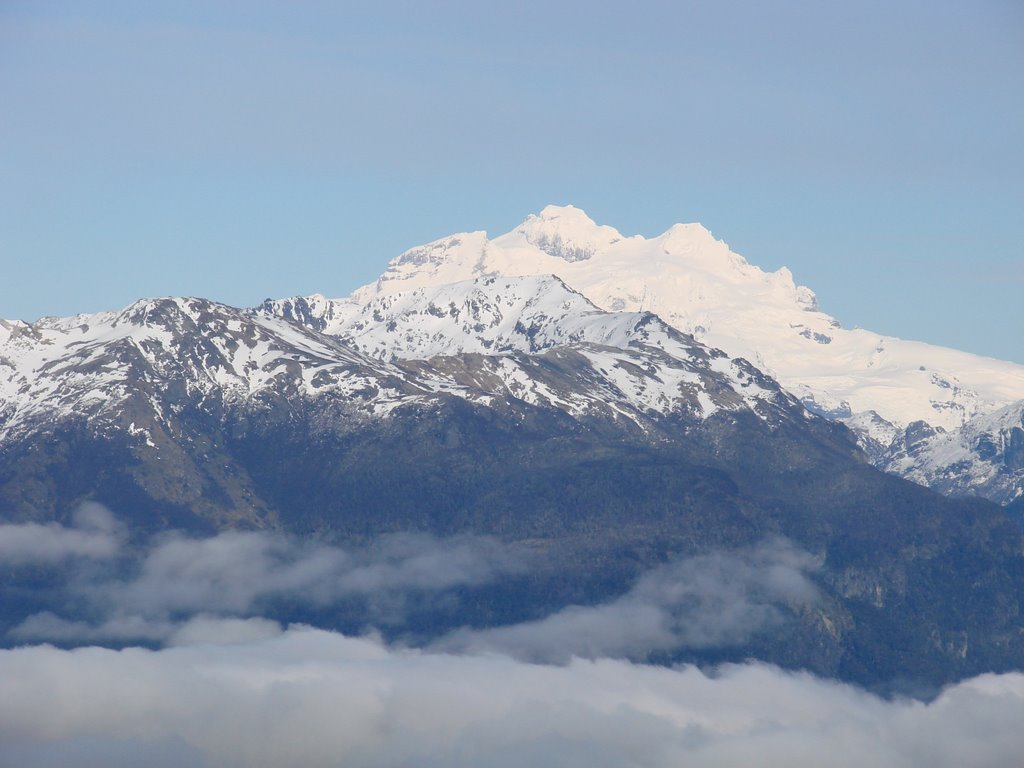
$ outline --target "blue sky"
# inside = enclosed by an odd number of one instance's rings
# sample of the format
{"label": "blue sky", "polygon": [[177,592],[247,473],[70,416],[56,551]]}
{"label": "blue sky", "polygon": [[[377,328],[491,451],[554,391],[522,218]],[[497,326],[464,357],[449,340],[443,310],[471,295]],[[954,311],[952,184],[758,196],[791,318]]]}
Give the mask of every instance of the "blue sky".
{"label": "blue sky", "polygon": [[700,221],[753,263],[770,270],[786,264],[841,322],[1024,362],[1024,244],[1024,5],[1014,0],[964,2],[635,2],[607,8],[584,2],[59,2],[7,0],[0,8],[0,317],[23,319],[118,307],[142,296],[191,293],[245,306],[273,296],[315,292],[341,296],[380,273],[389,259],[408,247],[457,231],[483,229],[498,235],[548,203],[572,203],[627,234],[658,234],[676,221]]}

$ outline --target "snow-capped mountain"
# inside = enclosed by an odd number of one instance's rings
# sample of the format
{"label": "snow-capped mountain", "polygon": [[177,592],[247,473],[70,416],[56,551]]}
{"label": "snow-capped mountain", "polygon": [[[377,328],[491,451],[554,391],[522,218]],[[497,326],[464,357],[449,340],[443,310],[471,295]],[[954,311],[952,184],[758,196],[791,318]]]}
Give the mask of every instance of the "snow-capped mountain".
{"label": "snow-capped mountain", "polygon": [[[612,311],[650,311],[707,345],[725,350],[730,356],[746,358],[818,410],[840,417],[872,411],[899,428],[919,420],[948,430],[1024,396],[1024,367],[928,344],[889,337],[866,330],[842,328],[836,320],[820,310],[812,290],[795,284],[787,268],[769,274],[752,265],[698,224],[677,224],[658,237],[624,236],[611,227],[597,225],[578,208],[549,206],[508,233],[490,240],[483,231],[456,235],[408,251],[393,260],[377,281],[354,292],[349,300],[361,306],[377,296],[428,286],[437,286],[485,275],[555,275],[600,307]],[[323,329],[330,334],[335,326],[329,320]]]}
{"label": "snow-capped mountain", "polygon": [[704,418],[722,409],[748,409],[765,418],[793,409],[793,400],[772,381],[772,375],[812,410],[850,426],[875,465],[952,494],[979,493],[1003,503],[1021,495],[1024,483],[1013,461],[1012,404],[1024,398],[1024,367],[929,345],[844,328],[818,308],[812,291],[795,285],[787,269],[767,274],[732,252],[700,225],[676,225],[657,238],[625,237],[571,207],[550,207],[494,240],[479,232],[449,237],[399,255],[377,281],[340,300],[316,296],[269,301],[256,310],[240,310],[199,299],[142,300],[122,311],[27,323],[0,322],[0,439],[73,417],[121,424],[148,443],[160,443],[147,415],[152,411],[158,423],[189,397],[215,409],[256,407],[263,399],[328,397],[354,417],[382,416],[401,406],[452,396],[489,406],[505,398],[560,410],[574,417],[624,418],[648,429],[646,419],[675,413]]}
{"label": "snow-capped mountain", "polygon": [[[908,341],[857,328],[846,329],[819,308],[812,290],[795,284],[787,268],[769,274],[750,264],[699,224],[677,224],[658,237],[624,236],[611,227],[598,225],[577,208],[550,206],[506,234],[490,239],[482,232],[456,234],[407,251],[392,261],[378,280],[339,300],[318,295],[269,303],[265,308],[328,334],[358,341],[364,350],[381,357],[421,356],[449,342],[426,341],[432,331],[411,331],[419,339],[410,342],[408,333],[375,338],[373,318],[387,315],[382,310],[419,292],[443,291],[444,286],[480,277],[554,275],[599,307],[614,312],[649,311],[704,344],[748,360],[802,400],[810,409],[851,426],[874,461],[898,471],[907,463],[891,461],[907,428],[918,422],[951,433],[972,420],[1024,398],[1024,366],[914,341]],[[447,327],[439,335],[462,339],[472,329]],[[566,308],[567,316],[586,309]],[[907,474],[920,481],[921,473]]]}

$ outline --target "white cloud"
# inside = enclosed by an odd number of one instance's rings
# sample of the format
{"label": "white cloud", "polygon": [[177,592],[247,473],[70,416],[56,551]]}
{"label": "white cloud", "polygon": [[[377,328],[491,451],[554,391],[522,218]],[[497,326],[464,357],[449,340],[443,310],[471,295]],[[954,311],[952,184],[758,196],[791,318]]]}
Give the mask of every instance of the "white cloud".
{"label": "white cloud", "polygon": [[262,618],[226,618],[200,614],[181,621],[155,619],[133,614],[117,614],[95,624],[64,619],[47,610],[30,616],[8,633],[13,641],[30,641],[42,639],[70,645],[97,644],[127,644],[141,641],[168,645],[227,644],[257,640],[279,634],[282,629],[277,622]]}
{"label": "white cloud", "polygon": [[[353,598],[363,600],[366,621],[376,625],[401,624],[407,601],[426,592],[486,583],[523,569],[529,560],[518,550],[491,539],[465,536],[447,539],[408,535],[387,536],[362,549],[344,549],[271,532],[227,532],[200,539],[174,534],[164,536],[143,552],[136,569],[116,577],[83,569],[76,571],[69,587],[91,621],[70,620],[47,611],[30,616],[7,634],[14,642],[51,641],[66,644],[95,643],[168,643],[192,616],[257,616],[269,600],[282,599],[303,606],[321,606]],[[671,562],[647,573],[623,596],[598,606],[568,606],[541,620],[476,630],[460,629],[435,642],[434,650],[477,653],[497,652],[530,661],[565,662],[572,656],[594,658],[608,656],[644,661],[653,653],[679,649],[735,646],[785,620],[785,608],[814,603],[819,594],[807,574],[818,567],[812,557],[783,539],[771,539],[753,547],[708,553]]]}
{"label": "white cloud", "polygon": [[112,514],[98,503],[84,503],[74,513],[71,527],[50,523],[0,524],[0,563],[13,565],[52,564],[74,557],[105,559],[116,556],[121,543],[117,524]]}
{"label": "white cloud", "polygon": [[192,618],[178,626],[168,640],[168,646],[225,645],[251,643],[279,636],[283,631],[280,624],[274,621],[262,618],[221,618],[202,615]]}
{"label": "white cloud", "polygon": [[141,641],[160,642],[174,634],[179,627],[173,622],[149,619],[141,616],[120,614],[109,617],[97,624],[62,618],[49,611],[43,611],[30,616],[7,633],[13,641],[30,641],[43,639],[54,642],[69,644],[137,642]]}
{"label": "white cloud", "polygon": [[[168,754],[211,766],[475,766],[691,766],[936,766],[1017,766],[1024,751],[1024,675],[987,675],[949,688],[930,704],[906,700],[885,701],[852,687],[757,664],[726,666],[711,678],[695,668],[666,669],[610,660],[574,661],[564,666],[534,665],[499,656],[458,656],[389,649],[376,641],[298,627],[279,633],[267,627],[232,645],[198,644],[160,650],[84,648],[70,651],[40,646],[1,651],[0,764],[49,765],[58,754],[66,766],[88,765],[87,755],[103,755],[110,765],[129,764],[131,754],[152,754],[154,764],[170,764]],[[210,619],[204,632],[218,634]]]}
{"label": "white cloud", "polygon": [[466,536],[440,540],[426,535],[397,535],[384,537],[365,549],[346,549],[306,541],[282,534],[265,532],[225,532],[202,540],[175,535],[167,537],[145,555],[138,577],[125,582],[97,584],[92,596],[98,602],[108,602],[123,610],[153,615],[169,612],[211,612],[238,613],[250,611],[260,599],[287,595],[308,604],[324,604],[349,596],[371,596],[391,590],[427,591],[490,582],[499,575],[522,569],[522,563],[513,550],[492,539]]}
{"label": "white cloud", "polygon": [[593,658],[607,656],[644,660],[653,652],[685,648],[727,647],[741,644],[757,633],[784,621],[780,607],[813,604],[818,598],[818,591],[806,574],[819,566],[813,558],[783,539],[772,539],[750,548],[715,552],[679,560],[648,572],[625,596],[598,606],[569,606],[543,619],[511,626],[457,631],[435,643],[435,649],[468,652],[494,651],[533,661],[566,661],[572,656]]}
{"label": "white cloud", "polygon": [[[66,586],[71,602],[91,621],[71,620],[46,611],[28,617],[7,634],[14,641],[95,642],[164,642],[178,632],[185,620],[198,615],[241,616],[260,612],[266,601],[283,600],[302,606],[323,606],[350,599],[362,600],[368,615],[381,624],[402,620],[405,599],[458,587],[482,585],[523,570],[528,560],[521,550],[486,537],[462,536],[440,539],[424,535],[399,534],[383,537],[362,548],[344,548],[304,540],[281,533],[229,531],[205,538],[191,538],[177,533],[165,535],[141,551],[137,564],[121,563],[118,571],[74,568]],[[67,541],[104,535],[115,553],[118,544],[113,519],[108,513],[89,528],[64,529],[57,526],[34,526],[54,530],[41,535],[35,553],[69,552]],[[99,523],[106,524],[110,533],[103,533]]]}

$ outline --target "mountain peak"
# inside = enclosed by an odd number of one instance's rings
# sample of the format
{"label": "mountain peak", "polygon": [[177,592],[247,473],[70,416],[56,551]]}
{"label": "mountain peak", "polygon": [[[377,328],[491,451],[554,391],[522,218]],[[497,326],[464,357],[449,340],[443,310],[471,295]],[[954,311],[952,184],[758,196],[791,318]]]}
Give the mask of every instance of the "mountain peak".
{"label": "mountain peak", "polygon": [[583,210],[570,204],[564,205],[559,205],[551,204],[544,207],[539,214],[531,214],[527,219],[538,218],[546,221],[558,219],[581,222],[593,227],[598,225]]}
{"label": "mountain peak", "polygon": [[663,233],[659,237],[663,239],[669,239],[673,237],[682,237],[697,241],[701,241],[718,242],[711,231],[701,223],[697,222],[689,223],[676,223],[671,226]]}
{"label": "mountain peak", "polygon": [[496,240],[500,243],[513,244],[517,241],[526,243],[551,256],[570,262],[585,261],[609,246],[622,240],[623,236],[613,227],[597,224],[582,210],[571,205],[562,206],[548,205],[538,214],[532,214],[511,232]]}

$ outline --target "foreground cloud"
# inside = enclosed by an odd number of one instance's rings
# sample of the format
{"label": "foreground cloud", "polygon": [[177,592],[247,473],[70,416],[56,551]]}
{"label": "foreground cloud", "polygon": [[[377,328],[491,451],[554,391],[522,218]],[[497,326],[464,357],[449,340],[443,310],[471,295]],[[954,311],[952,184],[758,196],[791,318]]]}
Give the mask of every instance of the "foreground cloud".
{"label": "foreground cloud", "polygon": [[467,652],[493,651],[531,661],[563,662],[574,656],[592,658],[606,656],[644,660],[653,652],[687,648],[726,647],[743,643],[756,634],[785,620],[779,606],[800,606],[814,603],[820,594],[806,574],[818,568],[816,560],[784,539],[770,539],[754,547],[716,552],[682,559],[655,569],[643,576],[627,594],[613,601],[595,606],[570,606],[540,620],[515,625],[478,630],[460,630],[436,642],[435,650]]}
{"label": "foreground cloud", "polygon": [[162,650],[82,648],[70,651],[40,646],[1,651],[0,765],[133,765],[143,756],[148,765],[267,766],[521,766],[771,766],[1017,766],[1024,751],[1024,675],[983,676],[948,689],[933,702],[884,701],[855,688],[758,664],[727,666],[711,677],[694,668],[668,669],[609,660],[572,662],[564,666],[538,666],[499,656],[458,656],[389,649],[375,640],[295,627],[283,632],[268,623],[204,621],[183,646]]}

